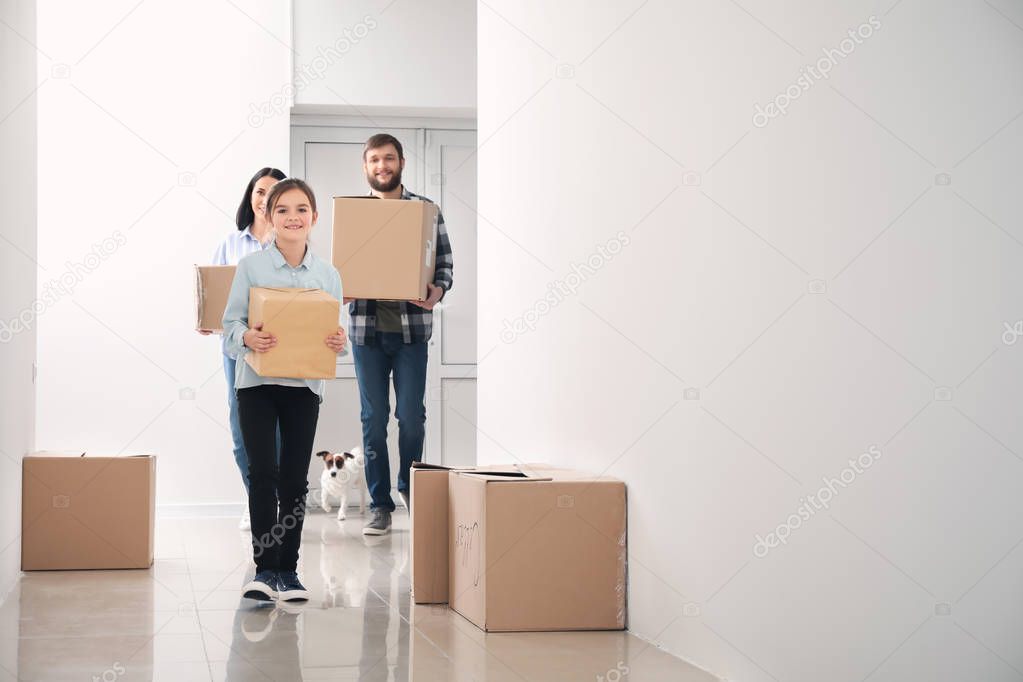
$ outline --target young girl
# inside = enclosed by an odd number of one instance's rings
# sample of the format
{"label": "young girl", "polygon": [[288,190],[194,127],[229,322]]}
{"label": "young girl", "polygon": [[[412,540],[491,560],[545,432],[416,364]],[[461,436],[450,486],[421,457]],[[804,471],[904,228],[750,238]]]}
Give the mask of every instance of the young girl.
{"label": "young girl", "polygon": [[[211,265],[236,265],[243,257],[267,247],[273,239],[272,230],[265,213],[265,199],[272,186],[287,176],[277,168],[263,167],[251,178],[244,192],[236,214],[236,231],[228,235],[215,250]],[[234,386],[236,367],[236,360],[228,354],[222,343],[223,365],[227,384],[229,413],[234,457],[247,494],[248,488],[248,463],[240,427]],[[247,506],[239,524],[240,530],[250,530],[250,518]],[[213,332],[200,329],[200,334],[207,335]]]}
{"label": "young girl", "polygon": [[[340,277],[334,266],[317,258],[308,248],[308,237],[318,217],[314,193],[303,180],[289,178],[274,185],[266,198],[266,214],[275,232],[274,242],[265,250],[247,256],[239,262],[223,319],[226,349],[237,357],[235,382],[242,435],[248,458],[251,529],[256,575],[243,589],[243,597],[259,600],[305,601],[309,595],[296,574],[308,486],[307,475],[320,404],[324,390],[324,381],[258,376],[243,359],[244,352],[266,352],[277,345],[277,338],[262,329],[262,320],[248,320],[249,291],[251,287],[296,287],[321,289],[340,301],[342,297]],[[348,339],[340,326],[324,343],[337,354],[343,350]],[[279,466],[275,467],[275,430],[279,428],[281,443]]]}

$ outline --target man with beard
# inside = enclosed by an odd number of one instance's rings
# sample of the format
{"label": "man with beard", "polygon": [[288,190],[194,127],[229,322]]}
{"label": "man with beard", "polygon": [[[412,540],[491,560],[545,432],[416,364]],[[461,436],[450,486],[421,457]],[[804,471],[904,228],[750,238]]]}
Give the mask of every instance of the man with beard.
{"label": "man with beard", "polygon": [[[389,385],[392,372],[396,401],[396,416],[398,420],[400,466],[397,478],[397,490],[407,508],[409,503],[411,463],[422,459],[426,415],[424,401],[429,340],[432,333],[432,310],[452,286],[453,260],[443,216],[438,214],[435,275],[425,300],[411,301],[354,300],[350,302],[351,323],[349,329],[360,396],[367,485],[372,499],[370,519],[362,531],[367,535],[383,535],[390,531],[393,506],[387,444],[387,427],[389,416]],[[386,199],[431,201],[407,190],[401,183],[405,161],[401,142],[389,134],[375,134],[367,141],[364,148],[364,171],[373,196]]]}

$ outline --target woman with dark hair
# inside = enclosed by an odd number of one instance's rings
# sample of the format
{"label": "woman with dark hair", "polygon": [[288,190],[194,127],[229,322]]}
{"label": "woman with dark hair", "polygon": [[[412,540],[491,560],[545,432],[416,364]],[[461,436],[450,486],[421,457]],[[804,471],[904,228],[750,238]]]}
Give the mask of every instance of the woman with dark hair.
{"label": "woman with dark hair", "polygon": [[[273,241],[273,231],[265,212],[266,197],[275,184],[287,176],[277,168],[265,167],[255,173],[247,185],[236,214],[236,231],[228,235],[217,248],[212,259],[212,265],[236,265],[244,256],[266,249]],[[223,364],[228,391],[228,401],[234,456],[247,495],[249,484],[248,460],[242,436],[235,389],[236,359],[227,350],[226,345],[222,343]],[[250,516],[247,504],[238,527],[242,530],[250,530]],[[206,330],[201,330],[201,334],[211,334]]]}

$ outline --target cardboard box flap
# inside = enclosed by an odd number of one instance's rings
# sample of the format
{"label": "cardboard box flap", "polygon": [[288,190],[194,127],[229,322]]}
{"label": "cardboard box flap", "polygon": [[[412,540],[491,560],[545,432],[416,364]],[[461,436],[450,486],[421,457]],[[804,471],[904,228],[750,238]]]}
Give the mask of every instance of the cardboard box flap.
{"label": "cardboard box flap", "polygon": [[24,455],[27,459],[29,457],[78,458],[83,457],[94,458],[116,458],[120,459],[131,458],[156,457],[152,454],[115,454],[97,453],[85,451],[76,451],[39,451]]}
{"label": "cardboard box flap", "polygon": [[610,482],[619,483],[621,479],[603,474],[596,474],[569,468],[542,463],[527,463],[518,466],[520,470],[532,476],[548,477],[560,481],[577,481]]}
{"label": "cardboard box flap", "polygon": [[519,465],[515,464],[476,465],[469,465],[449,466],[423,462],[412,462],[411,467],[417,469],[455,472],[464,471],[472,471],[485,473],[494,472],[514,472],[518,471]]}
{"label": "cardboard box flap", "polygon": [[322,289],[312,288],[299,288],[277,287],[258,287],[270,291],[286,293],[299,294],[314,292],[322,292]]}
{"label": "cardboard box flap", "polygon": [[[458,469],[461,467],[451,467],[423,462],[417,462],[413,461],[411,465],[412,469],[439,470],[449,471]],[[464,467],[467,469],[470,467]]]}
{"label": "cardboard box flap", "polygon": [[502,471],[498,470],[488,471],[473,470],[471,471],[457,471],[451,472],[457,475],[489,482],[533,482],[552,481],[552,477],[526,474],[521,471]]}

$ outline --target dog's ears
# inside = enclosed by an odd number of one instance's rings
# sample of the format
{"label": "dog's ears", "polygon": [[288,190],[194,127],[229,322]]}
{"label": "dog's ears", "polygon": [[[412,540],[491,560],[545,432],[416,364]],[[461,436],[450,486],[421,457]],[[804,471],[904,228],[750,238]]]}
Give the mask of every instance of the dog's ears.
{"label": "dog's ears", "polygon": [[346,459],[355,459],[355,455],[351,454],[353,453],[346,452],[345,451],[344,456]]}
{"label": "dog's ears", "polygon": [[315,454],[315,456],[322,459],[323,458],[332,454],[328,451],[320,451]]}

